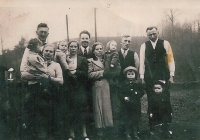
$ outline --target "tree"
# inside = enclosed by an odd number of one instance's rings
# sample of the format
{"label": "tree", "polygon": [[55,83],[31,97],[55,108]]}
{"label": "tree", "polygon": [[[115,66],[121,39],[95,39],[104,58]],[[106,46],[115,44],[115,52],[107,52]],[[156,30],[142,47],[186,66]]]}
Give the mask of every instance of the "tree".
{"label": "tree", "polygon": [[175,24],[177,16],[181,14],[178,10],[172,9],[168,9],[170,10],[165,11],[166,20],[171,26],[171,38],[172,40],[175,36],[174,24]]}

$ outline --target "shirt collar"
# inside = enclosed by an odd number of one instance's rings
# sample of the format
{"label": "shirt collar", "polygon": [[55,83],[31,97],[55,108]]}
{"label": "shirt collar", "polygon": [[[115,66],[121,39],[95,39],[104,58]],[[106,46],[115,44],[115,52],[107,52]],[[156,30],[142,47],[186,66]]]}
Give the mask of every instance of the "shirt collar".
{"label": "shirt collar", "polygon": [[129,48],[126,50],[125,50],[122,48],[121,47],[121,52],[124,53],[124,50],[126,54],[127,53],[129,49]]}
{"label": "shirt collar", "polygon": [[[81,45],[81,49],[84,53],[85,48],[82,46]],[[86,47],[87,52],[89,52],[89,46]]]}
{"label": "shirt collar", "polygon": [[154,42],[150,40],[151,43],[153,44],[157,44],[158,38],[157,38],[155,42]]}
{"label": "shirt collar", "polygon": [[47,39],[44,43],[38,38],[37,38],[43,45],[47,44]]}
{"label": "shirt collar", "polygon": [[151,43],[154,49],[155,49],[158,39],[158,37],[155,42],[153,42],[150,40]]}

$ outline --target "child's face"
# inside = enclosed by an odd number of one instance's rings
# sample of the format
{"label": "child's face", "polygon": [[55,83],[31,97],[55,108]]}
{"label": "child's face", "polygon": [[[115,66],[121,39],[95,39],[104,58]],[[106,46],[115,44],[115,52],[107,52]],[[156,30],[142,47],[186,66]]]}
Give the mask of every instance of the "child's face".
{"label": "child's face", "polygon": [[132,80],[136,79],[135,78],[135,73],[132,69],[131,71],[127,71],[127,79]]}
{"label": "child's face", "polygon": [[110,50],[116,51],[115,50],[117,49],[117,43],[113,41],[113,42],[110,43]]}
{"label": "child's face", "polygon": [[65,51],[66,49],[66,42],[60,42],[59,47],[58,45],[58,49],[62,50],[60,51]]}
{"label": "child's face", "polygon": [[163,89],[161,85],[157,84],[153,86],[155,87],[153,89],[156,94],[159,94],[163,92]]}
{"label": "child's face", "polygon": [[41,51],[41,45],[37,45],[36,49],[35,47],[35,52],[38,53],[42,52]]}

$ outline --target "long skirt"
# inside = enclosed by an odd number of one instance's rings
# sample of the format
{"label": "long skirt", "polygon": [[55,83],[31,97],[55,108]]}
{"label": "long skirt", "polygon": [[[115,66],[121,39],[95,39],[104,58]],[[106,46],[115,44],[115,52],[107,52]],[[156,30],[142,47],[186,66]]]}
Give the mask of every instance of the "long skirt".
{"label": "long skirt", "polygon": [[111,105],[110,95],[109,84],[107,80],[106,79],[102,79],[94,82],[92,87],[93,97],[93,105],[94,113],[95,127],[98,128],[112,127],[113,125],[113,121]]}

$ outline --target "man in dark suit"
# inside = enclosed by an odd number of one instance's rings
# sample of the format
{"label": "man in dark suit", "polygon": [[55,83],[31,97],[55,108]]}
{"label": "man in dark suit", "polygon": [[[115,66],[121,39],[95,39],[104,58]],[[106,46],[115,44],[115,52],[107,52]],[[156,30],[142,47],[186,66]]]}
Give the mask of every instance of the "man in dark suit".
{"label": "man in dark suit", "polygon": [[124,35],[123,37],[122,35],[121,44],[121,50],[119,52],[119,58],[121,67],[120,80],[120,81],[124,81],[126,79],[123,76],[123,71],[126,67],[131,66],[136,67],[138,70],[139,66],[139,58],[137,53],[133,51],[132,51],[129,49],[131,44],[131,37],[128,35]]}
{"label": "man in dark suit", "polygon": [[[88,59],[93,57],[92,49],[89,46],[90,41],[90,37],[91,37],[89,32],[86,30],[84,30],[80,32],[79,36],[80,46],[78,50],[78,55],[81,56],[82,56]],[[88,120],[89,124],[93,124],[94,120],[92,119],[94,119],[93,114],[93,104],[92,91],[91,86],[92,88],[92,81],[88,79],[86,82],[86,88],[87,92],[88,104],[89,111],[86,117]],[[89,127],[89,129],[91,129],[95,126],[91,125]]]}
{"label": "man in dark suit", "polygon": [[90,33],[88,31],[84,30],[82,32],[81,31],[79,35],[80,43],[80,47],[78,51],[78,55],[81,56],[83,56],[87,58],[88,60],[88,58],[92,58],[92,50],[89,46],[90,40]]}

